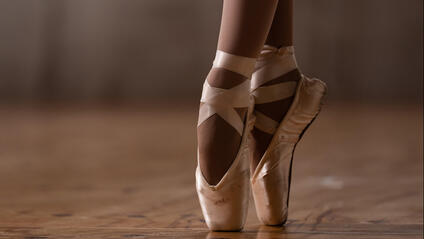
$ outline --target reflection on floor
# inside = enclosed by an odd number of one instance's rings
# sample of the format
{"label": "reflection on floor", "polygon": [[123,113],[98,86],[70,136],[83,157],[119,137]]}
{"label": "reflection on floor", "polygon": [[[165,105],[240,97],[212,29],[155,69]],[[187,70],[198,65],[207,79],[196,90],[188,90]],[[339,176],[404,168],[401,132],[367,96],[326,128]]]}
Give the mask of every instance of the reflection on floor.
{"label": "reflection on floor", "polygon": [[295,156],[289,220],[285,227],[260,227],[252,203],[245,229],[240,233],[209,233],[204,224],[194,189],[196,109],[187,107],[163,105],[158,109],[171,109],[167,111],[156,110],[151,107],[49,107],[45,108],[15,107],[0,106],[0,238],[152,238],[316,238],[421,238],[423,230],[422,205],[423,196],[422,159],[422,115],[419,106],[358,105],[329,103],[307,133],[298,147]]}

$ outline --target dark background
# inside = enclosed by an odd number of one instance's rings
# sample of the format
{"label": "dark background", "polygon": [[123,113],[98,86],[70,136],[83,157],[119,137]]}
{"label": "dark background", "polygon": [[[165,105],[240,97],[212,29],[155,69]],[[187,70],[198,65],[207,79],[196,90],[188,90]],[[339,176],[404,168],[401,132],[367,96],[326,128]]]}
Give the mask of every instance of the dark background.
{"label": "dark background", "polygon": [[[219,29],[221,1],[213,0],[204,1],[192,0],[38,0],[1,0],[0,5],[0,99],[4,102],[39,101],[126,101],[130,102],[184,100],[195,101],[199,99],[201,86],[213,59]],[[333,100],[351,100],[361,102],[421,102],[423,69],[422,0],[295,0],[295,43],[298,61],[304,73],[321,78],[329,84],[329,98]]]}

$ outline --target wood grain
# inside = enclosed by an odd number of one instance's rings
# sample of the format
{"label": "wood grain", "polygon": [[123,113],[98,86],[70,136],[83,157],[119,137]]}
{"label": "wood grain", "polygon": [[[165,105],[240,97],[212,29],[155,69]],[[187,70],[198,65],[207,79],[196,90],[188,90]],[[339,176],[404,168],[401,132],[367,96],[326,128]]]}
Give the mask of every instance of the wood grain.
{"label": "wood grain", "polygon": [[256,218],[252,202],[245,229],[240,233],[209,233],[202,218],[194,187],[196,110],[195,106],[161,105],[158,110],[148,105],[125,107],[79,107],[75,106],[21,107],[1,106],[0,114],[0,238],[249,238],[422,238],[423,229],[422,126],[422,114],[419,106],[409,105],[405,106],[337,104],[329,103],[297,147],[295,156],[293,181],[288,224],[284,227],[262,227]]}

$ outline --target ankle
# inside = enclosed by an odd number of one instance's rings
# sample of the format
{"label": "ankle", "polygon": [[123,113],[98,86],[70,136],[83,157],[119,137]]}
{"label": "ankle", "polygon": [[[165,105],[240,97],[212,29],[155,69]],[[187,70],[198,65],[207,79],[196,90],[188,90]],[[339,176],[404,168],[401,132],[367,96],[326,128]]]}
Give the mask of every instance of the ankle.
{"label": "ankle", "polygon": [[229,89],[244,82],[244,81],[248,79],[244,76],[228,70],[221,68],[212,68],[209,73],[207,77],[207,80],[209,84],[213,87],[221,88],[225,89]]}

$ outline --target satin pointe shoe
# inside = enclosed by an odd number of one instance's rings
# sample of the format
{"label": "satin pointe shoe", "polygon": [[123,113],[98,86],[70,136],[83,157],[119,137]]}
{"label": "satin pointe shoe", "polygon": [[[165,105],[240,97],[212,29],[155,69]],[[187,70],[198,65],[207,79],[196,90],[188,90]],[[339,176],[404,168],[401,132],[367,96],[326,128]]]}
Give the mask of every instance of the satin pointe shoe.
{"label": "satin pointe shoe", "polygon": [[252,76],[252,86],[251,90],[256,104],[260,104],[272,102],[294,96],[293,101],[287,113],[281,122],[277,122],[258,111],[253,112],[256,119],[254,127],[274,136],[256,168],[252,174],[251,183],[256,212],[259,220],[266,225],[281,225],[286,222],[288,214],[288,203],[290,190],[292,163],[294,151],[297,144],[305,131],[315,118],[320,110],[321,102],[327,90],[326,84],[319,79],[307,77],[299,73],[301,79],[297,82],[289,81],[267,86],[261,86],[274,79],[297,69],[297,65],[295,60],[293,47],[287,47],[278,49],[270,46],[265,46],[262,51],[257,63],[255,71]]}
{"label": "satin pointe shoe", "polygon": [[[245,76],[248,80],[230,89],[223,89],[210,86],[206,79],[204,83],[201,100],[202,103],[199,110],[199,115],[198,126],[200,125],[213,115],[217,114],[234,128],[241,136],[241,141],[239,150],[235,159],[225,174],[221,179],[218,184],[214,185],[209,184],[202,173],[199,164],[199,150],[198,153],[198,164],[195,175],[196,179],[196,188],[203,215],[206,223],[210,230],[215,231],[238,231],[243,228],[247,214],[250,191],[250,174],[248,158],[248,152],[247,137],[248,133],[253,126],[253,121],[250,116],[253,108],[253,99],[250,95],[250,78],[255,66],[256,59],[233,55],[218,50],[212,67],[222,68]],[[244,108],[249,108],[244,122],[234,108]]]}

